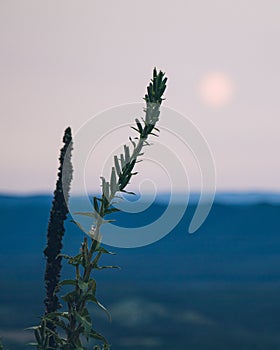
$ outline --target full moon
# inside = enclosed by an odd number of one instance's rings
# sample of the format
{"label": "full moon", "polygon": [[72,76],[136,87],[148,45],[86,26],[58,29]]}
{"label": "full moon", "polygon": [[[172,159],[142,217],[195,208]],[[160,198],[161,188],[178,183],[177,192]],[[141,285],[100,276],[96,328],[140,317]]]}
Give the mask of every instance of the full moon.
{"label": "full moon", "polygon": [[226,74],[221,72],[211,72],[202,77],[199,83],[198,88],[198,93],[200,98],[204,104],[213,107],[221,107],[226,105],[231,102],[233,96],[234,88],[232,79]]}

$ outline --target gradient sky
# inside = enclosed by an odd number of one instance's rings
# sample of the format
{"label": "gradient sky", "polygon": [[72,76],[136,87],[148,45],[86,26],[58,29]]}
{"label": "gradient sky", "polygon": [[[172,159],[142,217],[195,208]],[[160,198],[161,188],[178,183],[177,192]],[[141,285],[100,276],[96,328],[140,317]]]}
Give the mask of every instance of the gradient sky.
{"label": "gradient sky", "polygon": [[[56,180],[57,157],[63,131],[69,124],[75,131],[92,116],[112,106],[141,101],[154,66],[164,70],[169,78],[165,104],[189,117],[207,139],[216,163],[218,190],[267,190],[280,191],[280,162],[279,158],[280,140],[280,101],[279,97],[280,57],[279,43],[280,31],[280,2],[276,0],[260,1],[246,0],[146,1],[119,0],[115,1],[29,0],[1,0],[0,5],[0,71],[1,127],[0,131],[1,157],[0,192],[29,192],[52,191]],[[198,181],[193,188],[200,187]]]}

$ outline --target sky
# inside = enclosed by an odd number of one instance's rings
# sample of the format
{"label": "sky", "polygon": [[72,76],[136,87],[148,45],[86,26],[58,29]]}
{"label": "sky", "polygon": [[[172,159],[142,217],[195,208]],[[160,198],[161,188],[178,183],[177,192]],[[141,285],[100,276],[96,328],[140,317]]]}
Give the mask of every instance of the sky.
{"label": "sky", "polygon": [[[280,3],[276,0],[260,1],[246,0],[146,1],[120,0],[116,1],[30,0],[1,0],[0,5],[0,116],[1,120],[0,137],[1,153],[0,193],[28,193],[51,192],[55,185],[59,150],[64,129],[71,125],[74,135],[94,116],[104,112],[104,126],[108,127],[108,142],[99,147],[87,165],[87,184],[89,191],[98,188],[105,158],[121,144],[127,141],[128,132],[114,136],[104,111],[133,103],[141,103],[154,66],[164,71],[168,77],[168,86],[165,96],[164,106],[176,111],[190,121],[207,142],[215,163],[216,173],[216,186],[218,191],[280,191],[280,163],[278,153],[280,146],[279,95],[280,51],[279,47],[280,27]],[[189,173],[190,190],[197,190],[202,186],[199,171],[201,160],[195,165],[188,150],[177,144],[179,140],[158,137],[157,142],[171,148],[176,157],[176,147],[181,147],[179,160]],[[162,190],[167,190],[166,179],[152,161],[147,160],[138,176],[137,185],[147,176]],[[185,186],[184,180],[176,182],[177,190]],[[128,116],[132,123],[135,116]]]}

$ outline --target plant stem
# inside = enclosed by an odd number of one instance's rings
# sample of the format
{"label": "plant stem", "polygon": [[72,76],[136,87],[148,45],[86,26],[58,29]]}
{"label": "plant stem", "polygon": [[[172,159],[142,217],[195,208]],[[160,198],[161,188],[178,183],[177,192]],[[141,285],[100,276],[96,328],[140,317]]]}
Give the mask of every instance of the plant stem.
{"label": "plant stem", "polygon": [[[65,131],[63,139],[64,145],[61,150],[59,159],[60,163],[57,182],[51,209],[47,235],[47,245],[44,251],[44,253],[47,259],[46,264],[45,277],[46,293],[46,297],[44,301],[46,308],[46,313],[54,312],[61,307],[58,298],[56,294],[61,272],[61,262],[62,258],[58,255],[61,253],[62,245],[62,239],[65,231],[64,222],[68,213],[68,201],[73,169],[71,161],[72,140],[71,130],[69,126]],[[53,324],[48,324],[48,327],[53,331],[55,331]],[[64,168],[64,174],[66,174],[62,182],[62,168]],[[52,345],[54,345],[52,337]],[[67,152],[68,146],[70,148]]]}

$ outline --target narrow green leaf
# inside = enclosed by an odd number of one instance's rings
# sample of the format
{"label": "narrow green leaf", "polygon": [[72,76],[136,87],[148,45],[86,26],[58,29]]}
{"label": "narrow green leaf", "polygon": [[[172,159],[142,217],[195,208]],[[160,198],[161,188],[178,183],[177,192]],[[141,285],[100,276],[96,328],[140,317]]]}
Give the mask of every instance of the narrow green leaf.
{"label": "narrow green leaf", "polygon": [[58,317],[62,317],[68,320],[69,316],[69,313],[67,312],[53,312],[46,314],[44,317],[44,319],[48,321],[52,321],[52,319],[56,319]]}
{"label": "narrow green leaf", "polygon": [[95,211],[98,213],[99,213],[99,208],[98,201],[96,197],[93,197],[93,202]]}
{"label": "narrow green leaf", "polygon": [[83,281],[84,280],[79,279],[81,280],[78,280],[78,285],[81,290],[84,291],[88,289],[88,283]]}
{"label": "narrow green leaf", "polygon": [[75,266],[79,264],[82,264],[83,260],[83,254],[79,254],[73,257],[66,255],[61,254],[61,256],[67,260],[68,260],[68,263]]}
{"label": "narrow green leaf", "polygon": [[[106,344],[108,344],[108,343],[105,337],[100,334],[94,330],[92,329],[89,335],[90,337],[101,341]],[[106,348],[107,350],[107,347]]]}
{"label": "narrow green leaf", "polygon": [[88,217],[95,218],[96,216],[97,215],[93,212],[74,212],[75,215],[87,216]]}
{"label": "narrow green leaf", "polygon": [[28,327],[23,330],[36,330],[41,326],[30,326],[32,327]]}
{"label": "narrow green leaf", "polygon": [[34,332],[35,337],[38,343],[38,344],[42,344],[42,341],[39,330],[37,328]]}
{"label": "narrow green leaf", "polygon": [[124,146],[124,150],[125,160],[126,164],[129,164],[130,160],[130,156],[129,147],[125,145]]}
{"label": "narrow green leaf", "polygon": [[59,254],[58,256],[62,257],[68,260],[68,259],[73,258],[71,256],[64,254]]}
{"label": "narrow green leaf", "polygon": [[130,127],[136,131],[141,134],[141,132],[137,129],[134,127],[132,126]]}
{"label": "narrow green leaf", "polygon": [[153,79],[156,79],[157,75],[157,71],[156,67],[154,67],[153,72]]}
{"label": "narrow green leaf", "polygon": [[108,201],[110,196],[109,189],[109,182],[105,182],[103,189],[103,194],[106,200]]}
{"label": "narrow green leaf", "polygon": [[122,168],[122,172],[124,170],[126,163],[125,164],[125,159],[123,154],[121,154],[120,157],[121,164]]}
{"label": "narrow green leaf", "polygon": [[89,312],[87,308],[85,308],[81,310],[80,314],[81,316],[86,318],[89,322],[91,322],[91,318]]}
{"label": "narrow green leaf", "polygon": [[135,149],[136,146],[136,143],[133,141],[131,137],[129,137],[129,139]]}
{"label": "narrow green leaf", "polygon": [[154,74],[153,84],[154,86],[154,90],[157,91],[158,87],[158,79],[157,74],[155,69]]}
{"label": "narrow green leaf", "polygon": [[123,192],[127,194],[136,195],[134,192],[127,191],[123,189],[123,190],[120,191]]}
{"label": "narrow green leaf", "polygon": [[97,299],[96,301],[97,305],[106,313],[110,322],[112,321],[111,315],[109,311],[107,310],[105,306],[103,306]]}
{"label": "narrow green leaf", "polygon": [[41,326],[41,327],[40,331],[42,336],[45,336],[46,327],[46,323],[45,319],[42,319]]}
{"label": "narrow green leaf", "polygon": [[89,293],[93,294],[94,296],[96,292],[96,281],[94,279],[90,279],[89,284],[88,282],[89,286]]}
{"label": "narrow green leaf", "polygon": [[137,131],[139,131],[139,133],[142,133],[143,129],[141,122],[140,123],[139,119],[136,118],[135,121],[137,125],[138,129]]}
{"label": "narrow green leaf", "polygon": [[97,254],[92,262],[92,265],[95,269],[97,265],[99,260],[101,257],[102,254],[99,250],[98,254]]}
{"label": "narrow green leaf", "polygon": [[123,183],[124,187],[127,186],[127,185],[129,182],[132,175],[130,172],[125,178],[125,179]]}
{"label": "narrow green leaf", "polygon": [[116,170],[118,177],[121,173],[121,171],[118,159],[118,158],[115,154],[114,158],[114,162]]}
{"label": "narrow green leaf", "polygon": [[111,322],[111,315],[108,310],[107,310],[105,306],[104,306],[98,301],[94,295],[89,295],[87,299],[88,300],[93,302],[99,306],[99,308],[101,308],[106,314],[110,322]]}
{"label": "narrow green leaf", "polygon": [[112,266],[98,266],[95,268],[99,270],[106,269],[122,269],[118,266],[110,265]]}
{"label": "narrow green leaf", "polygon": [[105,214],[108,215],[115,212],[119,212],[121,210],[114,207],[111,208],[106,210]]}
{"label": "narrow green leaf", "polygon": [[102,181],[102,185],[101,185],[103,189],[105,186],[106,181],[104,177],[100,176],[102,177],[100,177]]}
{"label": "narrow green leaf", "polygon": [[85,330],[85,333],[88,335],[90,335],[91,329],[92,331],[92,326],[91,322],[89,322],[86,318],[82,316],[76,311],[74,311],[75,318],[76,318],[78,322],[80,322],[83,326]]}
{"label": "narrow green leaf", "polygon": [[128,167],[128,171],[129,170],[128,172],[133,171],[132,170],[136,162],[136,158],[132,160],[131,161],[131,162]]}
{"label": "narrow green leaf", "polygon": [[99,247],[99,248],[95,250],[103,253],[106,254],[114,255],[117,253],[111,252],[107,250],[103,247]]}
{"label": "narrow green leaf", "polygon": [[110,186],[111,194],[115,193],[117,191],[117,187],[116,172],[114,167],[112,167],[111,176],[110,182]]}
{"label": "narrow green leaf", "polygon": [[117,221],[113,219],[111,220],[102,220],[102,224],[106,224],[109,223]]}
{"label": "narrow green leaf", "polygon": [[64,280],[60,282],[59,281],[59,286],[70,285],[76,285],[76,280],[70,279],[66,279],[68,280]]}
{"label": "narrow green leaf", "polygon": [[152,87],[151,82],[147,88],[148,95],[149,101],[152,101],[152,94],[151,89],[152,91]]}
{"label": "narrow green leaf", "polygon": [[49,345],[49,340],[50,336],[48,335],[47,334],[44,338],[43,345],[43,349],[49,349],[50,348]]}
{"label": "narrow green leaf", "polygon": [[70,292],[62,296],[62,297],[60,298],[66,302],[74,302],[77,296],[76,291],[71,291],[73,292]]}

